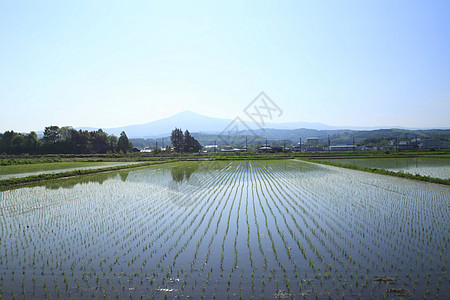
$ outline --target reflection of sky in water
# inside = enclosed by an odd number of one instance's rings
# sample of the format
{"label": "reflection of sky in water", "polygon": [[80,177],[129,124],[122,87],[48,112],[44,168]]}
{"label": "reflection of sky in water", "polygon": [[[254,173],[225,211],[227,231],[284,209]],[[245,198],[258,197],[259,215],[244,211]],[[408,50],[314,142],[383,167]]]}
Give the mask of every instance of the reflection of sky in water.
{"label": "reflection of sky in water", "polygon": [[[106,290],[107,296],[116,297],[116,288],[108,285],[115,276],[138,272],[135,281],[128,281],[125,275],[124,288],[120,289],[118,299],[127,298],[131,289],[152,290],[166,287],[167,278],[177,278],[180,271],[186,275],[187,287],[209,280],[226,294],[227,278],[232,275],[230,291],[239,292],[239,275],[243,277],[242,286],[251,286],[251,272],[260,280],[283,262],[290,282],[295,282],[294,274],[300,274],[306,280],[312,279],[317,285],[334,293],[324,298],[338,299],[348,288],[336,289],[334,284],[339,281],[339,273],[348,275],[343,279],[355,284],[350,274],[364,274],[370,286],[374,277],[381,274],[398,278],[398,286],[411,284],[406,272],[422,280],[415,292],[422,298],[424,293],[423,274],[431,273],[429,286],[437,286],[438,278],[445,275],[446,254],[448,187],[392,177],[292,160],[281,161],[181,162],[168,164],[57,181],[49,188],[42,186],[0,192],[0,208],[3,231],[0,250],[4,268],[12,270],[3,274],[2,289],[19,294],[18,275],[27,280],[36,273],[31,262],[36,256],[37,271],[47,276],[53,270],[64,269],[71,285],[86,275],[90,279],[100,274],[98,281]],[[281,270],[277,268],[277,277],[267,281],[267,298],[271,298],[278,289],[275,280],[284,280]],[[318,284],[317,269],[311,269],[312,263],[325,271],[332,264],[331,277]],[[386,287],[375,285],[371,291],[378,300],[386,292]],[[91,281],[81,281],[83,291],[92,291]],[[48,277],[36,276],[36,286],[43,286]],[[211,300],[215,287],[208,285],[206,298]],[[139,276],[145,277],[148,271],[154,281],[144,280],[139,286]],[[55,298],[57,286],[48,284],[48,289]],[[254,293],[248,288],[242,298],[249,299]],[[449,286],[441,284],[442,295],[448,294]],[[172,282],[168,287],[180,288],[181,282]],[[195,289],[192,298],[201,298],[199,289]],[[45,298],[44,292],[38,289],[36,298]],[[226,275],[221,277],[222,256]],[[420,254],[421,264],[416,262],[418,250]],[[267,271],[263,268],[267,254]],[[363,288],[354,286],[358,294]],[[169,265],[174,268],[168,276]],[[68,271],[76,263],[73,273]],[[298,272],[293,272],[294,261]],[[249,259],[251,249],[253,266]],[[50,257],[49,266],[44,262]],[[71,296],[63,293],[62,298]]]}
{"label": "reflection of sky in water", "polygon": [[141,162],[98,162],[94,163],[86,163],[86,167],[79,167],[60,169],[40,171],[14,174],[0,175],[0,180],[2,180],[12,178],[21,178],[31,176],[36,176],[42,174],[46,174],[50,173],[53,174],[58,173],[69,172],[77,170],[85,170],[101,168],[113,167],[118,166],[135,164],[139,164]]}
{"label": "reflection of sky in water", "polygon": [[424,176],[428,176],[445,179],[450,178],[450,159],[424,158],[374,158],[372,159],[338,159],[328,160],[331,162],[342,164],[347,164],[364,167],[384,169],[391,171],[401,171],[412,174],[419,174]]}
{"label": "reflection of sky in water", "polygon": [[[115,181],[125,184],[124,189],[129,182],[145,186],[158,186],[158,199],[168,199],[179,207],[188,207],[193,205],[204,195],[209,193],[219,185],[226,185],[227,181],[223,181],[223,175],[229,172],[235,172],[239,174],[237,181],[248,184],[255,179],[255,172],[282,172],[284,177],[291,182],[299,183],[306,178],[320,177],[335,172],[334,170],[326,169],[319,165],[310,164],[297,160],[285,160],[281,161],[205,161],[201,162],[195,161],[179,162],[156,165],[138,169],[95,174],[47,182],[42,185],[49,189],[67,188],[71,189],[80,184],[96,183],[102,185],[106,182]],[[258,180],[261,183],[271,181],[261,176]]]}

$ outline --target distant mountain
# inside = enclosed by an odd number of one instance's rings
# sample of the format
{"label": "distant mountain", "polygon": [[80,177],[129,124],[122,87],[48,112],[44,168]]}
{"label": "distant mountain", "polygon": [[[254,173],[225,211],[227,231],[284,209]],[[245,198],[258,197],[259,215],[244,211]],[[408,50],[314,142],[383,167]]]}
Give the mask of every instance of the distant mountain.
{"label": "distant mountain", "polygon": [[[273,123],[265,123],[263,129],[256,123],[242,120],[238,118],[234,119],[226,119],[209,117],[189,111],[185,111],[166,118],[142,124],[111,128],[102,128],[105,132],[118,136],[124,130],[129,138],[138,139],[153,139],[169,137],[174,127],[181,128],[183,131],[187,129],[193,134],[213,135],[255,135],[269,139],[278,140],[291,140],[296,141],[300,138],[315,137],[323,138],[329,136],[337,136],[346,133],[348,137],[350,133],[362,136],[371,136],[381,134],[405,134],[411,136],[417,134],[421,137],[423,129],[390,128],[382,127],[339,127],[331,126],[321,123],[297,122]],[[80,129],[92,131],[99,128],[80,127],[75,129]],[[435,128],[436,132],[435,136],[439,135],[439,130]],[[426,129],[429,131],[424,135],[428,135],[431,129]],[[374,133],[369,134],[370,131]]]}
{"label": "distant mountain", "polygon": [[180,128],[184,131],[187,129],[191,132],[208,132],[215,133],[219,132],[231,122],[230,120],[208,117],[188,111],[184,111],[170,117],[138,125],[133,125],[121,127],[105,129],[109,134],[113,134],[117,136],[123,131],[125,131],[128,137],[135,138],[155,138],[169,135],[175,127]]}
{"label": "distant mountain", "polygon": [[[359,143],[366,139],[386,138],[391,139],[397,138],[401,139],[406,137],[413,138],[438,138],[450,140],[450,130],[440,129],[415,130],[397,129],[359,130],[338,129],[332,130],[326,130],[306,129],[305,128],[292,130],[282,129],[260,129],[252,131],[245,131],[241,132],[237,135],[224,135],[209,133],[204,133],[192,132],[192,135],[203,145],[210,145],[215,144],[220,145],[229,144],[245,146],[247,140],[250,145],[258,144],[261,145],[267,140],[269,144],[279,146],[286,142],[288,145],[298,143],[300,138],[304,144],[307,138],[318,138],[320,143],[326,144],[329,138],[332,145],[344,144],[352,144],[354,137],[357,143]],[[152,148],[156,143],[160,146],[170,144],[170,137],[168,135],[163,137],[150,139],[135,138],[129,139],[135,146],[141,148],[148,147]]]}
{"label": "distant mountain", "polygon": [[[176,127],[184,130],[188,129],[192,133],[200,133],[217,134],[232,130],[238,126],[240,131],[247,130],[258,130],[261,128],[256,123],[234,119],[235,120],[209,117],[189,111],[185,111],[169,117],[143,124],[103,129],[105,132],[118,136],[124,130],[129,138],[156,138],[170,135],[171,131]],[[310,128],[319,130],[332,129],[330,126],[320,123],[293,122],[287,123],[266,123],[264,128],[287,129]],[[81,129],[94,130],[90,128],[76,128]]]}

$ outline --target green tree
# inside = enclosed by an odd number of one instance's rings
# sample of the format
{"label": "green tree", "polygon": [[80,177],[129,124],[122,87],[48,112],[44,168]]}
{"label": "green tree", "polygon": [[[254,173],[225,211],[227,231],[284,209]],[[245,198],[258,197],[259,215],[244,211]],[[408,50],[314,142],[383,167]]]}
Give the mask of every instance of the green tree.
{"label": "green tree", "polygon": [[181,129],[175,128],[172,132],[170,137],[174,150],[179,153],[183,151],[184,149],[184,137],[183,133]]}
{"label": "green tree", "polygon": [[39,152],[40,148],[40,143],[37,136],[36,132],[32,131],[26,136],[25,147],[25,153],[34,154],[40,153]]}
{"label": "green tree", "polygon": [[153,154],[160,154],[162,151],[160,147],[154,147],[153,150]]}
{"label": "green tree", "polygon": [[92,151],[95,153],[101,153],[103,154],[107,152],[109,147],[108,142],[108,135],[100,129],[98,131],[94,131],[90,133],[90,137],[92,142]]}
{"label": "green tree", "polygon": [[199,142],[190,134],[188,130],[186,130],[184,136],[183,144],[184,150],[184,152],[189,153],[195,153],[200,151],[202,147],[201,146]]}
{"label": "green tree", "polygon": [[118,143],[118,151],[122,151],[122,152],[126,153],[131,151],[133,147],[132,143],[130,142],[125,132],[123,131],[122,131],[119,138]]}
{"label": "green tree", "polygon": [[72,133],[72,152],[75,153],[89,153],[91,146],[90,135],[88,131],[86,130],[81,130],[77,131],[75,129]]}
{"label": "green tree", "polygon": [[44,153],[61,153],[60,144],[61,136],[61,132],[59,127],[57,126],[49,126],[45,128],[44,133],[43,142],[44,140]]}
{"label": "green tree", "polygon": [[190,134],[188,130],[187,129],[183,135],[183,133],[181,129],[176,128],[172,131],[171,138],[172,144],[175,151],[179,153],[181,152],[190,153],[194,153],[200,151],[202,147],[198,141]]}
{"label": "green tree", "polygon": [[44,132],[44,136],[43,138],[45,143],[50,144],[56,144],[60,139],[60,128],[57,126],[49,126],[45,128]]}
{"label": "green tree", "polygon": [[114,135],[108,135],[107,141],[108,147],[108,151],[116,151],[116,150],[118,147],[118,138]]}
{"label": "green tree", "polygon": [[70,126],[64,126],[59,129],[59,138],[57,144],[58,142],[58,151],[61,153],[75,153],[74,150],[73,144],[74,132],[77,132]]}
{"label": "green tree", "polygon": [[12,154],[21,154],[25,153],[25,150],[26,138],[24,135],[20,134],[15,134],[13,138],[12,137],[11,146]]}
{"label": "green tree", "polygon": [[5,131],[1,138],[2,144],[1,142],[0,148],[1,152],[7,154],[12,154],[12,141],[15,135],[15,132],[13,131]]}

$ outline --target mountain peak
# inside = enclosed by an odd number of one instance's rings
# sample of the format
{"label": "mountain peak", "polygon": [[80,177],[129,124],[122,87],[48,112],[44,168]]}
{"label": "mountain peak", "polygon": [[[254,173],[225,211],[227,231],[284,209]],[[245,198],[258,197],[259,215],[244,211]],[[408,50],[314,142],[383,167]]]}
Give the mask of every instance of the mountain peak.
{"label": "mountain peak", "polygon": [[[171,131],[175,128],[179,128],[183,130],[188,130],[192,133],[209,133],[216,134],[222,132],[229,127],[234,120],[210,117],[186,109],[185,111],[179,112],[169,117],[144,124],[127,126],[123,127],[106,129],[106,132],[112,134],[119,135],[121,131],[125,131],[130,138],[142,138],[153,137],[153,138],[170,135]],[[284,129],[305,128],[310,126],[307,125],[314,125],[310,127],[328,127],[328,126],[321,124],[317,124],[298,122],[292,123],[282,123],[278,124],[274,123],[267,123],[266,128]],[[245,121],[245,124],[256,130],[259,128],[257,124]]]}

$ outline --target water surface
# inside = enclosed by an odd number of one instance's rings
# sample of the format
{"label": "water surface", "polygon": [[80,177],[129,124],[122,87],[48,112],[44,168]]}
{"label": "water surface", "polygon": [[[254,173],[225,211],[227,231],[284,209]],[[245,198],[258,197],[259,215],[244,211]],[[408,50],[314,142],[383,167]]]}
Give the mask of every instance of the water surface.
{"label": "water surface", "polygon": [[333,159],[327,161],[342,164],[346,164],[364,167],[383,169],[397,172],[401,171],[412,174],[419,174],[423,176],[427,176],[444,179],[450,178],[450,159],[434,158],[359,158],[357,159]]}
{"label": "water surface", "polygon": [[398,297],[392,288],[405,289],[412,300],[427,297],[443,299],[450,293],[448,283],[448,260],[450,187],[292,160],[281,161],[181,162],[57,181],[44,185],[0,192],[0,290],[4,298],[88,298],[93,297],[130,298],[244,298],[316,298],[321,299]]}

